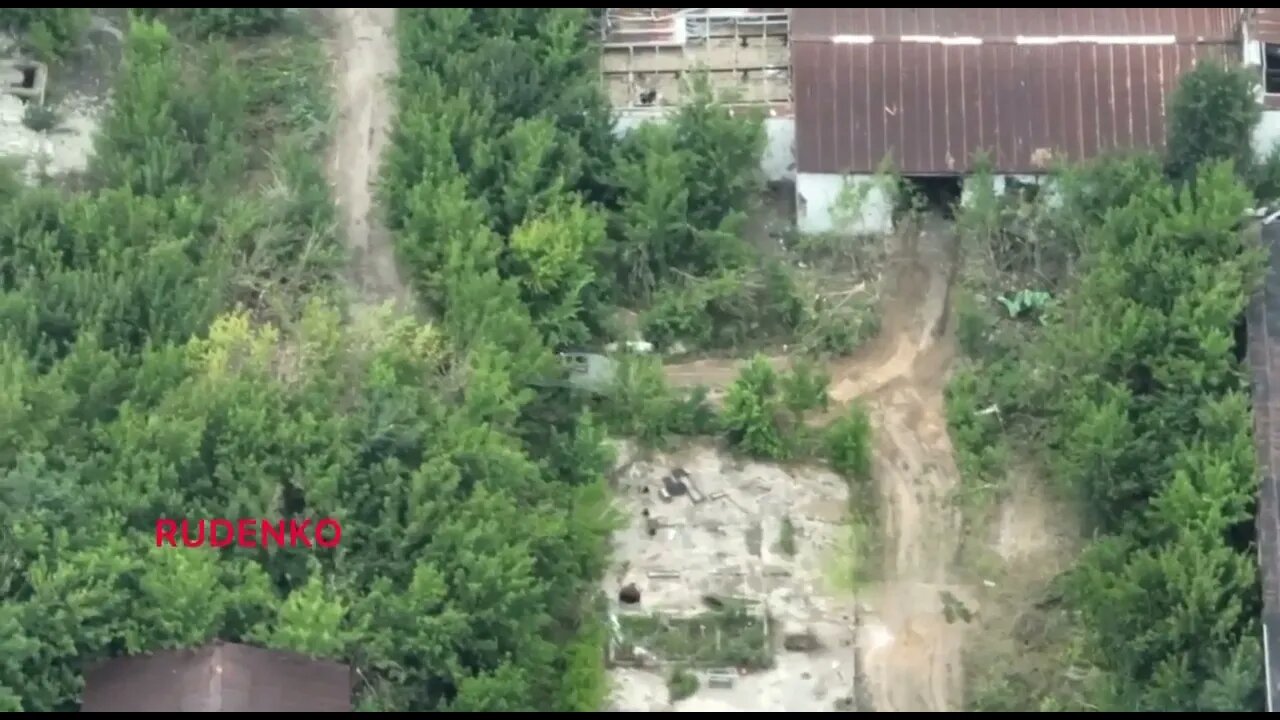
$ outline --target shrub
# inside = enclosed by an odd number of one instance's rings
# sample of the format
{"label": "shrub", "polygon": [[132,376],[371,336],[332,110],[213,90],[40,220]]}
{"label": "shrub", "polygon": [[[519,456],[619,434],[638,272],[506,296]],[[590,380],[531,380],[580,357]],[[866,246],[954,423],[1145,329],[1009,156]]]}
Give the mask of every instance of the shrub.
{"label": "shrub", "polygon": [[784,406],[794,414],[798,422],[805,412],[815,409],[826,410],[829,399],[827,391],[831,377],[817,365],[804,357],[794,362],[789,373],[782,377],[781,386]]}
{"label": "shrub", "polygon": [[239,8],[184,8],[177,11],[186,22],[193,33],[203,36],[239,37],[268,34],[280,28],[284,23],[288,15],[287,8],[255,8],[241,7]]}
{"label": "shrub", "polygon": [[855,403],[849,407],[845,414],[828,428],[826,438],[826,447],[829,461],[833,469],[850,479],[860,482],[870,481],[872,471],[871,425],[867,411],[859,404]]}
{"label": "shrub", "polygon": [[781,422],[782,405],[778,395],[779,385],[776,373],[765,357],[757,355],[743,369],[728,391],[723,418],[723,424],[730,443],[753,457],[778,460],[789,456],[790,450]]}
{"label": "shrub", "polygon": [[74,50],[88,28],[91,18],[90,10],[86,8],[0,8],[0,25],[9,30],[27,35],[24,42],[40,60],[52,61],[66,56]]}
{"label": "shrub", "polygon": [[668,681],[669,701],[674,702],[688,698],[696,693],[700,685],[698,678],[694,673],[685,668],[679,667],[673,669]]}

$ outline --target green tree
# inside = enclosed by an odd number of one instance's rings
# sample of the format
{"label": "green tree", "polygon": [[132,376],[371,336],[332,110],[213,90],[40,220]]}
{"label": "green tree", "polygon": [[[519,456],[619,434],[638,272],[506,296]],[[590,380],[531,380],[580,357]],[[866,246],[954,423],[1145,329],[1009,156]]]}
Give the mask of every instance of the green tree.
{"label": "green tree", "polygon": [[778,377],[765,356],[757,355],[741,371],[739,376],[730,387],[725,402],[723,422],[730,443],[754,457],[769,459],[783,459],[789,456],[790,450],[781,422],[782,404],[778,394]]}
{"label": "green tree", "polygon": [[1193,179],[1199,167],[1210,161],[1232,160],[1237,171],[1247,177],[1253,167],[1252,135],[1262,116],[1262,109],[1258,94],[1258,73],[1254,69],[1212,61],[1201,61],[1181,77],[1169,101],[1168,154],[1167,162],[1171,176],[1183,180]]}

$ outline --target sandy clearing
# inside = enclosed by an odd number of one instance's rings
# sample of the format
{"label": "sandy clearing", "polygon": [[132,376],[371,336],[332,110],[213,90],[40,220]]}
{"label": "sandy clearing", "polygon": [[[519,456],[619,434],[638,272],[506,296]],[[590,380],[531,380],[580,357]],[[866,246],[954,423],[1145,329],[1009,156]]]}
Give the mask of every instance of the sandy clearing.
{"label": "sandy clearing", "polygon": [[379,220],[375,195],[382,152],[386,145],[394,115],[393,81],[398,69],[398,50],[395,38],[396,9],[392,8],[335,8],[328,12],[333,29],[330,46],[334,62],[337,126],[329,163],[329,172],[352,261],[351,280],[361,303],[369,305],[381,304],[389,301],[402,308],[411,307],[412,296],[397,269],[391,236]]}
{"label": "sandy clearing", "polygon": [[[946,222],[926,221],[918,237],[903,236],[888,261],[881,335],[852,357],[832,364],[830,392],[835,412],[854,399],[862,401],[870,413],[875,436],[875,476],[880,493],[885,553],[882,581],[860,592],[863,605],[859,635],[860,667],[872,707],[857,708],[864,711],[952,711],[961,709],[964,622],[948,623],[943,612],[943,599],[948,593],[971,610],[978,610],[973,590],[956,582],[954,569],[962,532],[961,517],[949,499],[959,480],[946,427],[943,392],[955,347],[945,324],[954,258],[954,238]],[[668,376],[674,385],[722,387],[734,378],[738,362],[706,360],[668,367]]]}

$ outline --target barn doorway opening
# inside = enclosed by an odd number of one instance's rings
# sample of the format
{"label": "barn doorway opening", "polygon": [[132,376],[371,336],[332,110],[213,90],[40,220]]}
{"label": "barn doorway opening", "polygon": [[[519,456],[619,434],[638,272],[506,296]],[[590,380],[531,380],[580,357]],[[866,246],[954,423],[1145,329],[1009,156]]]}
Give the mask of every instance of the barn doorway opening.
{"label": "barn doorway opening", "polygon": [[942,217],[948,219],[954,219],[955,208],[961,200],[963,180],[960,176],[909,176],[903,178],[902,191],[899,195],[895,215],[901,217],[909,212],[919,212]]}

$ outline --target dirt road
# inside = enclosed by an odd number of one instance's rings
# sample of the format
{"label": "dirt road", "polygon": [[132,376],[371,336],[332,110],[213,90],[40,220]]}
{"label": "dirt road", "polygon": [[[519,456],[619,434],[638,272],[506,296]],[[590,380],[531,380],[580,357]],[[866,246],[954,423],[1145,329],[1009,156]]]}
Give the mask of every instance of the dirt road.
{"label": "dirt road", "polygon": [[[871,413],[876,445],[875,472],[882,499],[880,514],[884,521],[884,580],[862,592],[865,608],[858,644],[872,707],[860,711],[955,711],[961,708],[963,622],[947,623],[943,610],[943,593],[949,593],[971,610],[977,610],[971,590],[952,584],[952,570],[959,546],[961,527],[959,513],[949,504],[949,494],[959,481],[945,422],[943,391],[954,345],[946,326],[953,238],[941,221],[928,223],[920,237],[895,249],[886,273],[883,330],[875,341],[851,358],[832,365],[830,394],[837,407],[859,398]],[[704,361],[669,367],[668,375],[674,385],[724,385],[735,376],[735,363]]]}
{"label": "dirt road", "polygon": [[886,547],[884,582],[870,591],[859,644],[864,672],[875,711],[959,711],[961,700],[963,623],[948,624],[943,611],[943,592],[948,592],[973,609],[971,593],[949,582],[960,540],[961,520],[948,498],[959,480],[945,421],[943,394],[947,367],[953,355],[952,340],[945,330],[951,238],[945,227],[938,224],[927,227],[917,246],[898,256],[888,299],[885,332],[880,339],[879,362],[855,361],[832,375],[841,378],[832,388],[833,399],[844,402],[860,396],[872,412],[876,444],[875,472],[881,489]]}
{"label": "dirt road", "polygon": [[378,220],[375,194],[381,154],[386,144],[394,113],[393,83],[398,64],[394,8],[335,8],[327,12],[333,28],[331,49],[334,61],[337,128],[329,165],[330,175],[352,261],[351,281],[362,304],[376,304],[391,301],[403,308],[411,307],[410,294],[397,270],[391,236]]}

